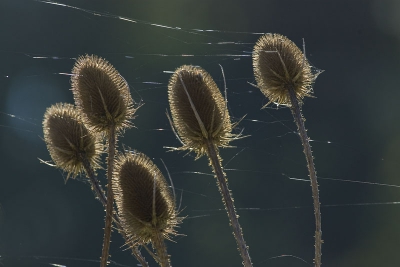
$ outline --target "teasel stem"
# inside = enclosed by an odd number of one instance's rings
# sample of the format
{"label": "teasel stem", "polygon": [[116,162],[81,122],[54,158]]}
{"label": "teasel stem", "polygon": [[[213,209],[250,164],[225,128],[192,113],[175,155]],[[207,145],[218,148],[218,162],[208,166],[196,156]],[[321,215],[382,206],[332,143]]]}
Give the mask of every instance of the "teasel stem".
{"label": "teasel stem", "polygon": [[103,247],[101,259],[101,267],[106,267],[108,262],[109,250],[111,240],[111,228],[112,224],[113,208],[114,196],[112,188],[112,181],[114,165],[115,149],[116,142],[115,125],[111,124],[109,128],[108,135],[108,147],[107,170],[107,196],[106,213],[104,234]]}
{"label": "teasel stem", "polygon": [[98,179],[95,176],[95,175],[94,171],[88,159],[85,154],[80,154],[79,156],[81,160],[87,176],[91,185],[92,189],[94,192],[97,198],[102,204],[104,206],[106,206],[106,198],[104,192],[104,191],[99,183]]}
{"label": "teasel stem", "polygon": [[155,235],[152,242],[155,249],[156,249],[158,261],[161,267],[171,267],[171,266],[168,253],[167,254],[167,249],[164,240],[164,238],[161,233],[159,233]]}
{"label": "teasel stem", "polygon": [[314,209],[315,221],[316,226],[315,235],[315,256],[314,261],[315,267],[321,267],[322,244],[321,215],[320,209],[319,194],[317,178],[312,152],[307,133],[304,123],[305,120],[302,115],[301,108],[295,94],[294,89],[289,87],[288,90],[290,98],[291,104],[291,111],[298,128],[298,132],[304,149],[303,151],[305,155],[307,161],[307,165],[312,189],[312,193]]}
{"label": "teasel stem", "polygon": [[[169,256],[167,252],[167,249],[164,242],[164,237],[163,237],[161,232],[159,231],[155,233],[155,234],[152,241],[153,245],[157,252],[157,256],[159,263],[161,267],[171,267],[169,259]],[[154,176],[153,196],[152,211],[152,218],[153,225],[157,223],[156,217],[157,219],[156,204],[156,180]]]}
{"label": "teasel stem", "polygon": [[[88,176],[93,191],[94,191],[97,198],[102,204],[105,208],[107,204],[107,199],[105,195],[104,191],[95,175],[94,171],[88,159],[84,154],[80,154],[80,157],[87,176]],[[148,263],[142,255],[137,246],[131,246],[132,252],[132,253],[139,262],[143,267],[149,267]],[[121,226],[119,217],[115,214],[113,214],[112,218],[117,226],[118,231],[122,235],[126,242],[129,240],[122,228]]]}
{"label": "teasel stem", "polygon": [[227,211],[230,222],[233,229],[233,233],[236,240],[239,251],[241,256],[243,260],[243,265],[246,267],[251,267],[252,265],[249,253],[243,236],[242,229],[239,223],[238,218],[239,217],[236,212],[233,199],[230,191],[228,187],[228,183],[224,172],[221,165],[221,160],[218,149],[212,141],[206,139],[207,147],[207,154],[208,156],[215,175],[217,179],[217,183],[218,187],[223,199],[223,202]]}

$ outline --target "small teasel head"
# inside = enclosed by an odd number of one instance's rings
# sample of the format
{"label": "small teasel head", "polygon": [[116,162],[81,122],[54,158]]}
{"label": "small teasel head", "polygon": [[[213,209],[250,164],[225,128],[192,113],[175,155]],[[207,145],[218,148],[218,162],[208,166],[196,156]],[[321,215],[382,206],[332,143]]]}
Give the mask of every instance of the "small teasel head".
{"label": "small teasel head", "polygon": [[126,127],[130,126],[130,121],[133,117],[133,115],[136,110],[133,105],[133,102],[127,82],[109,62],[102,58],[95,55],[86,55],[78,58],[73,68],[71,81],[75,102],[78,108],[82,113],[82,118],[91,128],[98,132],[105,132],[113,126],[118,130],[122,130]]}
{"label": "small teasel head", "polygon": [[59,103],[47,108],[45,113],[43,123],[44,139],[52,159],[57,167],[62,169],[68,173],[67,180],[72,175],[73,177],[84,171],[84,159],[88,161],[94,169],[99,168],[99,158],[101,153],[102,147],[100,139],[98,136],[88,130],[82,121],[80,114],[73,105],[64,103]]}
{"label": "small teasel head", "polygon": [[211,141],[217,146],[226,147],[235,136],[231,132],[233,128],[227,108],[226,102],[219,89],[210,74],[200,67],[188,65],[183,65],[175,70],[174,74],[171,76],[168,87],[168,94],[173,123],[173,126],[183,145],[179,150],[194,150],[199,157],[206,152],[206,141]]}
{"label": "small teasel head", "polygon": [[311,67],[305,56],[299,48],[290,40],[286,37],[279,34],[264,34],[257,42],[253,51],[253,68],[257,86],[265,96],[269,99],[269,103],[275,103],[278,105],[284,105],[291,106],[289,90],[294,90],[297,100],[301,103],[303,98],[307,96],[311,96],[312,90],[312,84],[317,76],[312,73]]}
{"label": "small teasel head", "polygon": [[160,235],[168,239],[170,234],[176,234],[174,228],[181,220],[177,215],[174,197],[164,177],[161,172],[153,162],[144,154],[136,152],[127,152],[119,154],[115,161],[116,167],[113,180],[113,190],[123,228],[131,240],[140,244],[144,244],[150,242],[155,242]]}

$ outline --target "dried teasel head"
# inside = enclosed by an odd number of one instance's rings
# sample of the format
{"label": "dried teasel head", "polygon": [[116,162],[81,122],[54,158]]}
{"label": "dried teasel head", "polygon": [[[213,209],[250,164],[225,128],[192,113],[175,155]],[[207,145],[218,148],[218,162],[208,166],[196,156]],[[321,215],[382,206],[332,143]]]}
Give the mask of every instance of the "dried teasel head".
{"label": "dried teasel head", "polygon": [[168,239],[170,234],[176,234],[174,227],[179,223],[181,219],[177,217],[174,198],[162,173],[152,161],[145,155],[141,153],[126,152],[119,154],[115,162],[116,166],[113,179],[113,190],[118,209],[118,213],[121,219],[122,225],[130,240],[142,244],[155,241],[160,235]]}
{"label": "dried teasel head", "polygon": [[307,96],[311,96],[312,90],[312,85],[317,75],[313,74],[309,63],[299,48],[290,40],[286,37],[279,34],[264,34],[257,42],[253,51],[253,68],[255,77],[257,82],[257,86],[265,96],[269,99],[269,103],[275,103],[278,105],[284,105],[291,106],[289,90],[294,90],[297,100],[301,103],[302,99]]}
{"label": "dried teasel head", "polygon": [[117,131],[129,126],[135,110],[128,85],[124,78],[119,73],[109,62],[102,58],[95,55],[86,55],[78,58],[72,71],[72,89],[77,107],[83,114],[83,119],[91,128],[98,132],[107,132],[111,127],[115,127]]}
{"label": "dried teasel head", "polygon": [[88,130],[82,121],[79,113],[73,105],[64,103],[59,103],[47,108],[45,113],[43,123],[44,139],[52,159],[57,167],[62,169],[68,173],[67,180],[72,175],[73,177],[84,171],[84,160],[87,160],[91,165],[95,169],[99,167],[99,158],[101,153],[102,147],[100,139],[94,134]]}
{"label": "dried teasel head", "polygon": [[216,84],[210,75],[205,70],[200,67],[188,65],[183,65],[175,70],[169,81],[168,90],[168,94],[173,123],[173,125],[183,145],[179,150],[192,150],[196,152],[199,157],[205,153],[207,149],[206,141],[212,141],[216,146],[223,147],[227,147],[229,142],[237,136],[231,133],[233,126],[227,109],[227,105],[225,100]]}

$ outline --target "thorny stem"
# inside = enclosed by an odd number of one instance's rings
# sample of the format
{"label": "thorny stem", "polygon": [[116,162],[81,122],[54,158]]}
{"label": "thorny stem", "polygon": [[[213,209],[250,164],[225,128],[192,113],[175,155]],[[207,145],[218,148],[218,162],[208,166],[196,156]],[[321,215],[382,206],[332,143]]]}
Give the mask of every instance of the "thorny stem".
{"label": "thorny stem", "polygon": [[156,250],[158,258],[159,263],[161,267],[171,267],[171,266],[168,253],[167,254],[167,249],[165,244],[164,239],[161,233],[157,233],[153,241],[153,246]]}
{"label": "thorny stem", "polygon": [[115,125],[111,124],[109,129],[108,136],[108,147],[107,170],[107,178],[108,182],[107,187],[107,198],[106,213],[104,233],[103,247],[101,259],[101,267],[106,267],[108,259],[111,235],[112,218],[114,197],[112,189],[112,180],[114,165],[115,147],[116,143],[115,130]]}
{"label": "thorny stem", "polygon": [[97,199],[101,202],[103,206],[106,206],[106,201],[107,201],[105,196],[104,191],[99,183],[98,179],[95,176],[94,170],[93,169],[88,159],[85,154],[80,154],[80,159],[82,162],[86,173],[89,179],[91,186],[91,187],[95,194]]}
{"label": "thorny stem", "polygon": [[217,179],[217,183],[221,194],[223,199],[223,202],[227,211],[230,222],[233,229],[233,233],[236,240],[239,251],[241,256],[243,260],[243,265],[246,267],[252,267],[250,256],[243,235],[241,227],[239,223],[234,204],[234,201],[230,192],[225,174],[223,171],[221,164],[221,159],[218,151],[214,143],[210,140],[206,140],[207,146],[207,153],[215,175]]}
{"label": "thorny stem", "polygon": [[[104,193],[104,191],[99,183],[98,179],[96,177],[93,169],[87,157],[83,154],[81,154],[80,157],[83,163],[85,170],[90,182],[93,191],[94,191],[97,198],[102,204],[105,208],[107,201],[107,199]],[[136,245],[131,245],[132,253],[139,262],[143,267],[149,267],[149,265],[148,264]],[[120,224],[120,220],[118,216],[115,214],[113,214],[113,219],[116,225],[119,232],[124,238],[127,243],[129,240],[122,228]]]}
{"label": "thorny stem", "polygon": [[291,103],[291,108],[292,114],[297,125],[300,137],[304,150],[305,158],[306,156],[308,170],[311,183],[314,208],[315,222],[316,226],[315,235],[315,256],[314,261],[315,267],[321,267],[322,244],[321,215],[320,209],[319,194],[317,178],[313,158],[311,147],[309,143],[309,138],[308,138],[304,123],[305,120],[302,115],[300,106],[297,99],[293,88],[289,88],[289,92]]}

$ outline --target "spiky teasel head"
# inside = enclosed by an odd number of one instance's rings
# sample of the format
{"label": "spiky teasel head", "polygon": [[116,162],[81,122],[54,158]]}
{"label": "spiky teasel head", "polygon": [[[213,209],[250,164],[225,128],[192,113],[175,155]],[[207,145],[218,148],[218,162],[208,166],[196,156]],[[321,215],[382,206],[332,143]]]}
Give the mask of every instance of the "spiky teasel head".
{"label": "spiky teasel head", "polygon": [[253,68],[258,87],[265,96],[269,99],[269,103],[275,103],[279,105],[284,105],[291,106],[290,96],[288,90],[294,90],[297,100],[301,103],[302,99],[307,96],[311,96],[312,90],[312,84],[316,77],[311,70],[311,66],[299,48],[290,40],[286,37],[279,34],[264,34],[257,42],[253,51]]}
{"label": "spiky teasel head", "polygon": [[168,92],[169,102],[173,121],[173,125],[183,145],[179,150],[192,150],[196,152],[199,157],[205,153],[207,149],[206,141],[212,141],[216,146],[223,147],[227,147],[229,142],[237,136],[231,133],[233,126],[227,108],[226,102],[219,89],[209,73],[200,67],[188,65],[183,65],[175,70],[169,81]]}
{"label": "spiky teasel head", "polygon": [[84,171],[84,158],[88,160],[92,167],[95,169],[99,167],[99,158],[101,153],[102,147],[100,140],[97,136],[88,130],[82,121],[79,113],[73,105],[64,103],[59,103],[47,108],[45,113],[43,123],[44,139],[52,159],[57,167],[62,169],[68,173],[67,180],[72,175],[73,177]]}
{"label": "spiky teasel head", "polygon": [[163,175],[157,167],[146,155],[139,153],[126,152],[119,154],[115,161],[116,167],[113,179],[113,190],[118,209],[118,213],[121,219],[122,225],[129,238],[133,241],[142,244],[150,242],[155,242],[161,234],[165,238],[169,238],[169,234],[175,234],[174,228],[181,220],[177,215],[174,198]]}
{"label": "spiky teasel head", "polygon": [[113,126],[118,131],[130,126],[130,121],[133,117],[135,110],[128,85],[126,81],[110,63],[104,59],[95,55],[86,55],[78,58],[72,71],[72,89],[77,107],[82,112],[84,121],[93,129],[97,132],[107,132]]}

